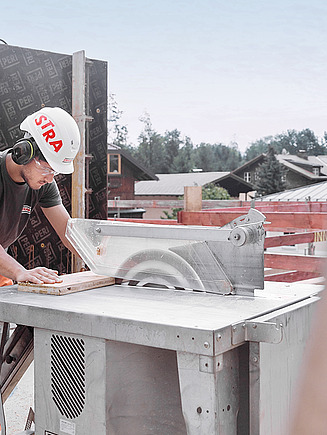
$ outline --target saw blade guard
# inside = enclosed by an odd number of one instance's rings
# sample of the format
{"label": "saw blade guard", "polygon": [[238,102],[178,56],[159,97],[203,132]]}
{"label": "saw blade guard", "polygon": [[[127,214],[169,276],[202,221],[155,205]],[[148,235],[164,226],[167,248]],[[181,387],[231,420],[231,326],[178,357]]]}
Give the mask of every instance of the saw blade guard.
{"label": "saw blade guard", "polygon": [[196,226],[144,224],[140,223],[72,218],[67,223],[66,236],[86,264],[94,273],[115,277],[134,285],[170,287],[224,294],[253,294],[254,289],[263,289],[263,254],[264,232],[263,226],[264,216],[259,212],[261,216],[257,215],[253,222],[242,223],[231,228],[223,228]]}

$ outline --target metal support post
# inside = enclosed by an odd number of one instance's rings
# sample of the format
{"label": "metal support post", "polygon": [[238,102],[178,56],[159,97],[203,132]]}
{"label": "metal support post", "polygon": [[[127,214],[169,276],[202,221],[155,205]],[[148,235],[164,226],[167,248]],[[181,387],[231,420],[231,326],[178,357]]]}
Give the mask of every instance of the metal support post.
{"label": "metal support post", "polygon": [[182,352],[177,352],[177,357],[182,408],[188,435],[221,435],[226,434],[233,435],[237,435],[237,418],[239,407],[239,372],[238,353],[237,348],[218,356],[206,356]]}

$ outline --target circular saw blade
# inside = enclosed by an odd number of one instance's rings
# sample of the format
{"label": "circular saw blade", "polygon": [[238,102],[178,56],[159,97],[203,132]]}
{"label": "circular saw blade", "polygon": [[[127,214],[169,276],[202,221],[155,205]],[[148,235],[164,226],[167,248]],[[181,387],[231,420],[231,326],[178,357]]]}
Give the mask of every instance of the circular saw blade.
{"label": "circular saw blade", "polygon": [[137,282],[141,286],[148,286],[171,287],[189,289],[205,290],[202,282],[195,270],[182,258],[178,255],[170,251],[159,250],[155,249],[151,249],[138,252],[129,257],[120,267],[117,273],[117,277],[129,281]]}

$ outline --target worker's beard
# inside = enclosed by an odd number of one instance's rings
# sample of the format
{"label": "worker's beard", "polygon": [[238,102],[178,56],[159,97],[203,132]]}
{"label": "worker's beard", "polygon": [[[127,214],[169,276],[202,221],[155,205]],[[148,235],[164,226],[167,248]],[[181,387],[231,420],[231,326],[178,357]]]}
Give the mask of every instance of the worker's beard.
{"label": "worker's beard", "polygon": [[39,179],[38,179],[34,176],[33,178],[29,170],[26,169],[28,168],[22,168],[21,172],[21,176],[25,182],[31,189],[35,190],[39,190],[42,186],[42,185],[47,184],[47,182],[44,178],[43,180],[41,175]]}

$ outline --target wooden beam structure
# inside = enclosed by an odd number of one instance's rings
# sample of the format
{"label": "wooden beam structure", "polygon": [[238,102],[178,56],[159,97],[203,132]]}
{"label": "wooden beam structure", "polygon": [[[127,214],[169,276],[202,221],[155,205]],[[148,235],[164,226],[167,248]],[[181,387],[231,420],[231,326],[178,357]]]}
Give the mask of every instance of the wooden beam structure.
{"label": "wooden beam structure", "polygon": [[[267,231],[282,231],[286,232],[290,231],[294,231],[298,229],[314,230],[325,229],[327,228],[327,212],[264,212],[266,219],[265,227]],[[240,211],[230,210],[216,210],[214,211],[204,210],[196,212],[190,212],[180,211],[178,214],[178,223],[186,225],[222,226],[230,222],[240,216]]]}
{"label": "wooden beam structure", "polygon": [[322,275],[325,270],[327,265],[327,261],[326,257],[319,256],[303,255],[294,254],[292,255],[288,254],[284,254],[264,253],[264,266],[268,268],[288,270],[293,271],[295,270],[305,272],[316,272]]}
{"label": "wooden beam structure", "polygon": [[[280,211],[289,212],[327,212],[327,201],[321,202],[317,201],[313,202],[295,201],[257,201],[254,203],[250,203],[248,202],[238,206],[232,205],[233,210],[243,213],[247,213],[250,207],[254,205],[256,209],[264,213],[265,211],[270,212],[282,212]],[[227,206],[221,208],[221,210],[230,210],[230,208],[227,204]]]}
{"label": "wooden beam structure", "polygon": [[323,242],[327,241],[327,230],[320,230],[322,231],[309,232],[305,232],[286,235],[276,236],[269,236],[265,238],[264,248],[268,248],[282,246],[289,246],[297,244],[306,243],[310,243]]}
{"label": "wooden beam structure", "polygon": [[[270,275],[265,275],[264,280],[264,281],[283,282],[288,282],[288,283],[306,280],[310,279],[310,280],[321,277],[321,273],[315,272],[290,271],[283,271],[283,272],[268,274]],[[322,284],[324,280],[319,280],[319,283]]]}
{"label": "wooden beam structure", "polygon": [[[277,211],[296,212],[327,212],[327,201],[323,202],[315,201],[316,202],[294,201],[255,201],[255,207],[256,209],[263,212],[268,211],[273,212]],[[118,205],[121,208],[165,208],[170,207],[179,208],[183,208],[184,203],[184,199],[177,199],[173,198],[169,199],[154,198],[150,199],[143,198],[138,200],[137,198],[133,200],[126,200],[122,199],[118,200]],[[237,200],[202,200],[202,209],[214,211],[221,210],[228,210],[232,209],[245,215],[254,202]],[[117,203],[113,200],[108,200],[108,207],[116,207]]]}

